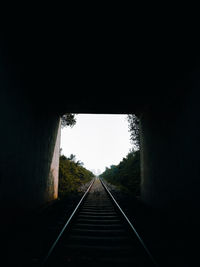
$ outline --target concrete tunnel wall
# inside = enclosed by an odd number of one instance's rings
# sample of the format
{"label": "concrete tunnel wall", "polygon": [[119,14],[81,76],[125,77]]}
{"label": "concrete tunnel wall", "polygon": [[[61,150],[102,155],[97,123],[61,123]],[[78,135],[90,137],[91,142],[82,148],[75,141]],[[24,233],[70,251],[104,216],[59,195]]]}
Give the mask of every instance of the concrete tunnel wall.
{"label": "concrete tunnel wall", "polygon": [[181,220],[181,224],[186,223],[190,221],[198,223],[198,220],[196,212],[199,208],[200,176],[200,159],[199,155],[200,147],[200,108],[199,101],[200,97],[199,90],[199,77],[195,76],[191,84],[190,91],[183,99],[180,94],[180,100],[171,106],[169,104],[150,111],[143,112],[140,120],[141,136],[141,165],[142,177],[141,190],[142,200],[147,204],[155,209],[171,214],[173,220]]}
{"label": "concrete tunnel wall", "polygon": [[54,150],[53,156],[50,168],[50,172],[49,174],[47,191],[49,198],[49,200],[57,199],[58,197],[58,193],[59,175],[59,162],[60,150],[61,132],[61,121],[60,121],[58,130],[57,137]]}
{"label": "concrete tunnel wall", "polygon": [[[141,139],[142,147],[141,151],[142,159],[142,183],[141,188],[143,201],[152,207],[161,209],[164,208],[188,206],[188,212],[190,206],[197,207],[199,200],[199,170],[200,162],[199,157],[200,145],[199,138],[200,134],[199,97],[199,75],[196,75],[189,85],[190,89],[186,97],[180,97],[179,101],[170,105],[168,100],[164,105],[158,105],[153,108],[145,109],[140,113],[141,117]],[[58,169],[59,138],[55,147],[59,127],[60,115],[54,110],[51,112],[44,109],[37,110],[37,106],[32,103],[28,102],[26,97],[17,90],[10,89],[3,83],[0,98],[1,123],[2,127],[0,134],[1,145],[0,158],[0,202],[3,209],[9,207],[14,209],[18,207],[28,209],[37,207],[57,197],[57,176],[53,177],[49,174],[51,169]],[[52,160],[54,152],[57,156]]]}
{"label": "concrete tunnel wall", "polygon": [[1,123],[2,127],[0,133],[1,146],[0,157],[0,203],[2,209],[8,214],[11,208],[15,213],[19,210],[35,208],[42,205],[57,196],[49,185],[53,183],[48,179],[58,131],[59,126],[60,116],[55,114],[51,114],[44,110],[37,110],[37,106],[35,110],[17,90],[11,90],[5,87],[1,90],[0,101],[0,105]]}

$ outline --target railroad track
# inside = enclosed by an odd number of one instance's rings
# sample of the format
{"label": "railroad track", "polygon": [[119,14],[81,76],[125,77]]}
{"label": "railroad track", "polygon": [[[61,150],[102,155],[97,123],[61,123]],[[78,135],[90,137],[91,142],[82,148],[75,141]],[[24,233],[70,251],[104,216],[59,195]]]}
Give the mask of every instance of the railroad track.
{"label": "railroad track", "polygon": [[96,266],[115,266],[119,265],[145,267],[158,266],[142,240],[107,188],[101,179],[97,178],[92,181],[92,182],[79,203],[52,246],[42,264],[44,266],[80,266],[84,264]]}

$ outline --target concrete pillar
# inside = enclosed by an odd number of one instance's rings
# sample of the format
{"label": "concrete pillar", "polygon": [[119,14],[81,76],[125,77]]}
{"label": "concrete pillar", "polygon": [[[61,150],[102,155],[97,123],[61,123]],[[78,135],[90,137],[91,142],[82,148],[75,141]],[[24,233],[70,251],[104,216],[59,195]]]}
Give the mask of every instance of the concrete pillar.
{"label": "concrete pillar", "polygon": [[197,207],[199,201],[200,185],[200,159],[199,155],[200,147],[200,121],[199,88],[194,86],[184,99],[180,96],[180,103],[179,101],[167,106],[161,107],[157,110],[144,112],[141,117],[141,142],[142,180],[141,189],[142,199],[151,206],[157,208],[182,208]]}
{"label": "concrete pillar", "polygon": [[197,76],[191,84],[190,92],[179,96],[181,97],[172,103],[161,105],[145,111],[142,115],[140,120],[141,132],[141,171],[142,175],[141,190],[141,196],[143,201],[154,211],[146,224],[146,228],[149,232],[150,237],[150,241],[155,247],[154,253],[160,257],[161,266],[191,266],[193,261],[197,260],[197,246],[195,241],[195,237],[199,231],[199,227],[200,219],[198,215],[200,196],[200,106],[199,84]]}
{"label": "concrete pillar", "polygon": [[47,190],[49,182],[48,178],[54,150],[59,124],[59,115],[54,114],[49,111],[45,110],[45,102],[43,110],[37,110],[37,103],[30,103],[26,97],[17,89],[6,88],[6,86],[2,86],[0,97],[0,111],[1,117],[0,146],[0,198],[1,208],[10,214],[10,209],[17,212],[19,210],[35,208],[54,198],[53,193]]}
{"label": "concrete pillar", "polygon": [[47,195],[49,196],[48,199],[50,200],[56,199],[58,198],[58,194],[59,170],[59,164],[60,150],[61,132],[61,121],[60,121],[58,130],[57,137],[54,150],[53,156],[50,168],[49,178],[48,180]]}

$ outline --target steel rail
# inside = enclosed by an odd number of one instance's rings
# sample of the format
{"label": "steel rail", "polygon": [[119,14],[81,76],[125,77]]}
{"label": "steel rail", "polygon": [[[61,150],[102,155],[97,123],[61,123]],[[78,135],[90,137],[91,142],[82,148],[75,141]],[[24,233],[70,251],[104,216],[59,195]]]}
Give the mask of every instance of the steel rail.
{"label": "steel rail", "polygon": [[137,232],[136,230],[128,218],[119,205],[109,190],[105,184],[100,177],[100,180],[104,188],[111,198],[114,203],[117,207],[120,212],[125,220],[134,232],[137,237],[139,241],[150,258],[154,265],[158,267],[159,266],[158,263],[157,263],[152,255],[149,250],[140,236]]}
{"label": "steel rail", "polygon": [[43,258],[42,265],[44,265],[45,264],[52,253],[54,249],[61,237],[66,228],[70,223],[72,219],[78,210],[79,208],[86,196],[89,192],[89,191],[93,184],[95,180],[95,177],[90,184],[88,188],[84,194],[74,210],[64,226],[61,231],[54,243],[52,245],[44,259]]}

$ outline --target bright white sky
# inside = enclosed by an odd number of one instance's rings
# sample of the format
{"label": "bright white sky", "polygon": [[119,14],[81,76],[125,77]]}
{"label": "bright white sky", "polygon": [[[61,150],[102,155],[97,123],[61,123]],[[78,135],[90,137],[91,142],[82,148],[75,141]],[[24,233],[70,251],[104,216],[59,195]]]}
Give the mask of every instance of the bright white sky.
{"label": "bright white sky", "polygon": [[92,171],[96,174],[102,173],[105,169],[105,167],[110,167],[110,165],[116,165],[127,155],[129,151],[133,146],[130,141],[130,134],[128,130],[128,123],[126,119],[127,115],[108,115],[86,114],[79,114],[75,116],[77,121],[74,127],[67,127],[61,130],[61,142],[62,154],[68,157],[72,154],[76,155],[76,160],[79,160],[84,163],[84,167]]}

